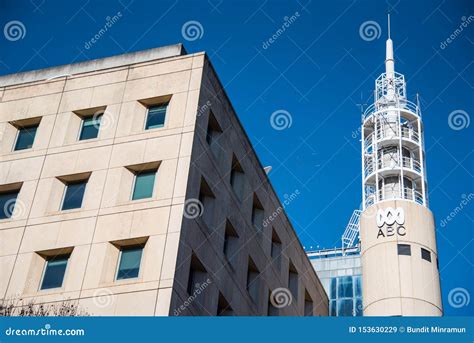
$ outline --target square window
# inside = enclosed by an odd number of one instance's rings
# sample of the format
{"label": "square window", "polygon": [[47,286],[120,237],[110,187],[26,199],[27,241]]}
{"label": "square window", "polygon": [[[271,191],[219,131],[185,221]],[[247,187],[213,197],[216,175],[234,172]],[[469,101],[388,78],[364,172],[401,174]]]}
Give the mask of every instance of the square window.
{"label": "square window", "polygon": [[220,154],[223,150],[219,143],[219,140],[222,135],[222,130],[220,126],[212,112],[210,110],[208,126],[206,136],[206,141],[210,148],[212,153],[217,160],[220,158]]}
{"label": "square window", "polygon": [[46,262],[45,268],[43,274],[40,290],[63,287],[62,286],[66,269],[67,265],[70,255],[59,255],[61,256],[50,257]]}
{"label": "square window", "polygon": [[12,191],[4,192],[0,193],[0,219],[4,219],[11,218],[14,212],[15,207],[17,198],[19,193],[19,190],[14,190],[16,191]]}
{"label": "square window", "polygon": [[83,198],[85,191],[87,180],[82,180],[80,181],[67,183],[64,195],[62,206],[61,210],[67,210],[71,209],[80,208],[82,205]]}
{"label": "square window", "polygon": [[93,139],[98,137],[101,121],[103,114],[99,114],[101,115],[96,115],[84,118],[83,118],[82,122],[81,131],[79,136],[79,140],[84,140]]}
{"label": "square window", "polygon": [[353,290],[352,277],[350,276],[346,276],[344,277],[340,277],[338,280],[338,298],[352,298],[353,296]]}
{"label": "square window", "polygon": [[410,256],[411,254],[411,246],[407,244],[397,244],[398,254],[399,255],[403,255]]}
{"label": "square window", "polygon": [[299,278],[296,269],[290,261],[290,267],[288,279],[288,285],[293,297],[293,302],[297,303],[298,296],[299,282]]}
{"label": "square window", "polygon": [[312,298],[308,292],[309,291],[305,291],[305,298],[304,311],[304,315],[307,316],[313,316],[314,312],[314,304]]}
{"label": "square window", "polygon": [[168,104],[159,104],[161,105],[151,106],[148,109],[148,110],[145,127],[145,130],[163,127],[165,122],[167,108]]}
{"label": "square window", "polygon": [[431,255],[429,250],[422,248],[421,249],[421,255],[422,259],[427,260],[425,261],[431,262]]}
{"label": "square window", "polygon": [[15,146],[14,151],[17,151],[32,148],[37,130],[38,126],[39,125],[32,125],[34,126],[23,127],[19,128],[16,142]]}
{"label": "square window", "polygon": [[143,246],[131,246],[121,248],[120,253],[119,261],[116,278],[118,280],[133,278],[138,277],[143,250]]}
{"label": "square window", "polygon": [[231,172],[231,178],[230,182],[233,190],[235,194],[239,201],[242,201],[244,197],[245,183],[245,175],[242,171],[237,168],[234,167]]}
{"label": "square window", "polygon": [[257,197],[254,194],[254,199],[252,213],[252,223],[255,228],[258,232],[262,232],[264,227],[264,211],[263,207]]}
{"label": "square window", "polygon": [[153,192],[156,173],[156,170],[151,171],[139,172],[135,174],[134,187],[132,196],[132,200],[144,199],[145,198],[150,198],[153,196]]}
{"label": "square window", "polygon": [[337,300],[337,316],[353,316],[353,299],[339,299],[341,300]]}
{"label": "square window", "polygon": [[224,255],[232,268],[237,268],[237,263],[239,248],[239,239],[237,234],[235,230],[229,221],[227,221],[226,226],[224,237],[224,245],[223,249]]}
{"label": "square window", "polygon": [[257,268],[251,258],[249,258],[248,268],[247,273],[247,283],[246,288],[250,296],[250,297],[254,303],[258,304],[258,301],[260,289],[260,283],[259,272]]}

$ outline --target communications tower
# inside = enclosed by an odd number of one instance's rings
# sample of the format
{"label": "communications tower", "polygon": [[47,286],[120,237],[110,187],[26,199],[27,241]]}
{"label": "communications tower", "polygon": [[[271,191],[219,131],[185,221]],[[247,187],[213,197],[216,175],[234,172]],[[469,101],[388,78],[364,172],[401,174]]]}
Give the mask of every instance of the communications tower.
{"label": "communications tower", "polygon": [[393,43],[390,37],[390,16],[388,22],[388,37],[386,44],[385,72],[377,78],[375,84],[374,102],[362,115],[362,212],[360,216],[360,231],[363,290],[363,316],[441,316],[442,310],[434,218],[428,206],[428,195],[426,178],[423,124],[418,99],[415,104],[407,99],[405,77],[394,69]]}

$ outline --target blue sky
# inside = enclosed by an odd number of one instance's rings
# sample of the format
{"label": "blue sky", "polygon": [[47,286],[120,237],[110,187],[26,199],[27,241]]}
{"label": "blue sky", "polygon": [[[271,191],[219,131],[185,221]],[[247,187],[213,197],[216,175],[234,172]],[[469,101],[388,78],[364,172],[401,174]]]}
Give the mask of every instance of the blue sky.
{"label": "blue sky", "polygon": [[[359,135],[360,117],[359,104],[370,104],[375,79],[383,70],[387,9],[392,12],[392,37],[395,47],[396,70],[407,77],[408,96],[412,100],[420,92],[425,131],[430,207],[436,216],[439,257],[445,315],[474,314],[474,298],[467,305],[458,308],[448,302],[450,292],[461,286],[474,297],[473,275],[474,251],[474,204],[470,202],[443,227],[441,223],[474,189],[473,124],[467,125],[474,113],[473,105],[474,67],[472,59],[474,37],[473,2],[467,0],[437,1],[348,1],[219,1],[90,1],[0,0],[0,23],[2,28],[12,21],[20,21],[23,26],[20,36],[0,36],[0,75],[81,61],[182,42],[188,52],[207,51],[263,164],[273,166],[270,178],[280,198],[297,190],[301,193],[286,209],[304,245],[323,248],[340,246],[340,237],[352,212],[361,203],[361,171]],[[273,130],[270,121],[272,112],[286,110],[291,117],[291,126],[283,130]],[[97,42],[86,48],[87,42],[119,11],[120,17]],[[198,37],[183,37],[183,24],[196,20],[202,28]],[[370,21],[376,36],[360,35],[361,25]],[[463,119],[455,131],[449,124],[448,118],[453,113]],[[292,21],[271,45],[268,41],[286,21]]]}

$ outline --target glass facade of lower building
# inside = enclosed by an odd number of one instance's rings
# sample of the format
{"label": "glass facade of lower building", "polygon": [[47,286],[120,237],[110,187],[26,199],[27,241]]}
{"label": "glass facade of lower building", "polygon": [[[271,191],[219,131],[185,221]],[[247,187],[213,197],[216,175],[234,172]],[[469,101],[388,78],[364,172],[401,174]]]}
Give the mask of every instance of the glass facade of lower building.
{"label": "glass facade of lower building", "polygon": [[335,250],[321,251],[307,254],[319,277],[330,300],[330,316],[362,316],[363,311],[362,298],[361,260],[358,252],[347,253],[343,254],[342,250],[336,248]]}

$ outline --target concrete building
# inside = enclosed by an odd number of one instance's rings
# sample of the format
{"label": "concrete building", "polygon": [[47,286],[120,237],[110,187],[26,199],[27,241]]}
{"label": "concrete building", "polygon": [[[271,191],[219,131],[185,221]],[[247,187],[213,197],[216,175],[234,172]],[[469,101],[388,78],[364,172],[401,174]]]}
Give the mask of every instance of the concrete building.
{"label": "concrete building", "polygon": [[363,313],[367,316],[442,316],[442,309],[435,230],[433,214],[428,207],[428,195],[426,177],[423,125],[419,104],[411,102],[407,99],[405,76],[394,71],[393,43],[390,37],[390,24],[389,35],[386,45],[385,71],[376,79],[374,104],[367,108],[362,117],[362,212],[360,216],[360,232],[363,286]]}
{"label": "concrete building", "polygon": [[[18,298],[52,304],[68,299],[93,315],[328,315],[328,298],[292,227],[212,66],[204,53],[186,54],[181,44],[85,62],[0,77],[0,270],[0,299]],[[277,290],[286,291],[291,301],[282,306],[272,298]]]}

